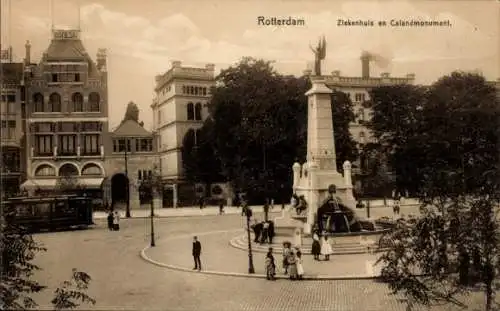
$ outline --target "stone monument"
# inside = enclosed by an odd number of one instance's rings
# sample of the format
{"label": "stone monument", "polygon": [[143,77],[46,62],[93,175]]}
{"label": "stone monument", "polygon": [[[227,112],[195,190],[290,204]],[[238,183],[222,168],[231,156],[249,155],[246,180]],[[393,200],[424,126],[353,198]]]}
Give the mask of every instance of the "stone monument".
{"label": "stone monument", "polygon": [[[318,209],[328,198],[329,194],[328,189],[333,184],[336,189],[336,196],[342,204],[354,213],[356,204],[353,194],[353,187],[351,179],[351,165],[349,161],[345,161],[343,165],[343,175],[337,171],[336,162],[336,154],[333,128],[331,95],[333,91],[325,85],[325,81],[321,76],[315,75],[311,77],[312,88],[305,94],[308,98],[307,158],[304,164],[293,163],[293,191],[296,196],[303,196],[308,205],[303,214],[295,216],[293,211],[284,211],[282,216],[275,219],[276,234],[293,236],[297,228],[301,227],[305,235],[310,235],[312,228],[316,223]],[[315,74],[321,73],[320,64],[324,58],[326,43],[323,37],[315,53],[316,63]]]}

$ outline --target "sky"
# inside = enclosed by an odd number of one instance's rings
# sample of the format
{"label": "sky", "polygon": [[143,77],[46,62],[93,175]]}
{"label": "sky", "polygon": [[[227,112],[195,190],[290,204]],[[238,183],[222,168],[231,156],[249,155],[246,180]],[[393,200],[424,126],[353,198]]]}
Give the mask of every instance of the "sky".
{"label": "sky", "polygon": [[[316,45],[320,36],[324,35],[327,42],[326,56],[322,66],[324,74],[339,69],[344,76],[361,76],[360,54],[364,51],[376,53],[388,59],[389,63],[372,66],[371,74],[377,76],[382,72],[390,72],[391,76],[402,76],[414,72],[418,84],[427,84],[455,70],[479,71],[489,80],[496,80],[500,75],[500,2],[494,0],[488,1],[380,1],[266,0],[78,0],[0,0],[2,5],[1,36],[2,46],[12,45],[15,59],[20,60],[24,57],[24,45],[27,39],[32,43],[32,60],[38,61],[50,42],[52,24],[57,28],[81,28],[83,42],[88,52],[94,59],[98,48],[107,48],[108,54],[110,124],[113,128],[121,121],[128,101],[134,101],[139,106],[141,118],[149,129],[153,118],[150,106],[154,93],[154,76],[168,70],[172,61],[178,60],[187,66],[203,66],[207,63],[215,63],[217,72],[236,63],[245,55],[274,61],[275,69],[284,74],[301,75],[304,69],[311,68],[314,57],[309,47]],[[386,26],[381,28],[376,22],[384,20],[389,23],[391,19],[407,20],[412,19],[442,21],[450,20],[451,27],[430,27],[408,28]],[[304,26],[263,26],[258,24],[258,16],[304,19]],[[376,25],[372,27],[337,25],[339,20],[374,20]]]}

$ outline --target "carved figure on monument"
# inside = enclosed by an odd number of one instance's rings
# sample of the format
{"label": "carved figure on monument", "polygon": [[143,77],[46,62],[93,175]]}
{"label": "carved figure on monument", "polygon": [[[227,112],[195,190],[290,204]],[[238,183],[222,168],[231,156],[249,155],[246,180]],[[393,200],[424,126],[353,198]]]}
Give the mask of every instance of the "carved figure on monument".
{"label": "carved figure on monument", "polygon": [[310,48],[313,52],[315,56],[314,73],[314,75],[319,76],[321,76],[321,60],[324,60],[326,55],[326,40],[324,36],[319,40],[317,47],[315,48],[314,49],[311,45]]}
{"label": "carved figure on monument", "polygon": [[356,218],[355,213],[342,203],[341,199],[336,194],[336,189],[335,185],[330,185],[328,190],[329,194],[327,198],[323,202],[318,209],[317,214],[317,225],[320,232],[334,233],[353,232],[357,232],[361,231],[362,227],[358,220]]}

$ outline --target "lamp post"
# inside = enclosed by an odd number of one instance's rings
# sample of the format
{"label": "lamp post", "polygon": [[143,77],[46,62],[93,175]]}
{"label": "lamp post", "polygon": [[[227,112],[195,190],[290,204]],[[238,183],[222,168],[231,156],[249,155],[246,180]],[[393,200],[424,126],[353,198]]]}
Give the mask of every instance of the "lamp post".
{"label": "lamp post", "polygon": [[130,191],[129,186],[130,188],[130,183],[128,173],[128,154],[129,138],[125,139],[124,153],[125,169],[125,175],[127,178],[126,197],[126,218],[130,218],[131,217],[130,210]]}
{"label": "lamp post", "polygon": [[255,272],[253,261],[252,248],[251,244],[250,225],[250,220],[252,216],[252,212],[250,208],[247,205],[246,209],[247,227],[248,251],[249,264],[248,273],[250,274],[254,274]]}
{"label": "lamp post", "polygon": [[151,228],[151,238],[150,245],[151,247],[155,247],[155,242],[154,223],[154,200],[156,192],[155,186],[153,182],[151,182],[151,201],[150,206],[151,212],[150,216]]}

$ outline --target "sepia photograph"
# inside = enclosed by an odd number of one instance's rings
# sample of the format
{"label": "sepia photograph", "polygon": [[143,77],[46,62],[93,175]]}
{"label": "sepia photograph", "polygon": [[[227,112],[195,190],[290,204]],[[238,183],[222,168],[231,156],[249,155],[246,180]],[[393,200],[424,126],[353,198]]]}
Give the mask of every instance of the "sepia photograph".
{"label": "sepia photograph", "polygon": [[500,269],[500,2],[495,0],[336,0],[0,0],[0,118],[1,122],[0,171],[0,310],[47,310],[360,311],[500,311]]}

